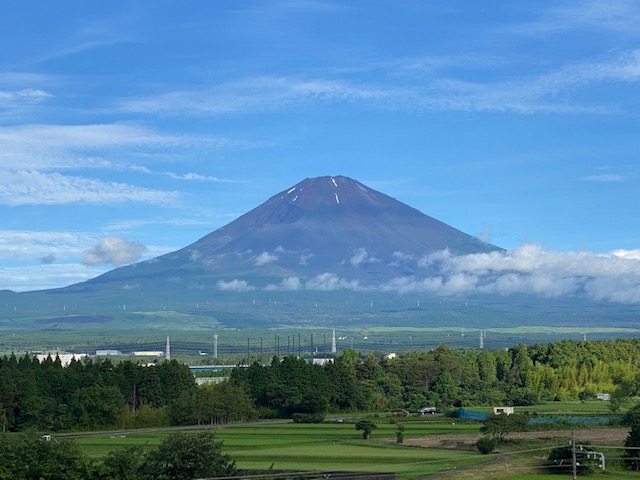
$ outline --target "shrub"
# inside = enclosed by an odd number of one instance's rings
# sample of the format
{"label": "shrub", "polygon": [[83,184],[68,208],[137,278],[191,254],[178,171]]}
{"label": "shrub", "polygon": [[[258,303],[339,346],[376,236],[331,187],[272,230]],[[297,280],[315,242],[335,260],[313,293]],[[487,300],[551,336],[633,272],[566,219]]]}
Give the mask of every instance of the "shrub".
{"label": "shrub", "polygon": [[487,454],[492,453],[495,449],[497,445],[497,441],[493,438],[488,436],[483,436],[476,442],[476,446],[479,452],[483,454]]}
{"label": "shrub", "polygon": [[322,423],[325,418],[323,414],[313,413],[294,413],[292,416],[294,423]]}

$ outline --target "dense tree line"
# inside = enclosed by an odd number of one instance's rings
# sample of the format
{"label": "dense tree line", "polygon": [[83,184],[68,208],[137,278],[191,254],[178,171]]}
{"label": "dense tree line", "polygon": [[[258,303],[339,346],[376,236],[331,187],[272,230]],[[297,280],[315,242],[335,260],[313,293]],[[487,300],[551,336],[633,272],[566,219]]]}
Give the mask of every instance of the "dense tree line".
{"label": "dense tree line", "polygon": [[327,412],[416,410],[425,404],[445,408],[476,405],[530,405],[543,401],[592,398],[597,393],[612,393],[611,408],[615,409],[625,399],[640,393],[640,340],[566,341],[528,347],[521,343],[508,350],[453,350],[443,345],[430,351],[408,353],[390,359],[374,355],[362,357],[354,350],[347,349],[330,363],[319,366],[293,356],[275,359],[268,365],[255,364],[233,370],[229,381],[197,388],[188,367],[174,360],[147,367],[126,360],[115,364],[108,360],[74,361],[64,369],[58,359],[49,358],[41,363],[28,355],[19,358],[13,355],[0,358],[0,425],[4,431],[22,431],[28,428],[56,431],[76,429],[131,428],[152,426],[202,424],[281,416],[310,420],[319,418]]}
{"label": "dense tree line", "polygon": [[431,351],[415,352],[388,359],[370,355],[361,359],[354,350],[347,349],[331,363],[324,366],[311,365],[303,360],[291,356],[264,366],[255,363],[247,368],[233,370],[232,381],[247,391],[261,414],[277,416],[326,411],[375,411],[408,409],[414,411],[424,405],[434,405],[442,408],[478,405],[510,405],[525,406],[547,401],[595,398],[596,393],[612,393],[612,409],[619,401],[640,394],[640,339],[627,340],[591,341],[582,342],[566,341],[528,347],[521,342],[509,350],[453,350],[443,345]]}
{"label": "dense tree line", "polygon": [[170,409],[185,392],[196,391],[194,379],[187,366],[174,361],[166,361],[153,367],[147,367],[127,361],[114,364],[109,360],[94,361],[90,359],[83,361],[72,361],[67,367],[63,367],[59,359],[48,358],[41,363],[28,355],[18,358],[14,354],[0,358],[0,426],[3,431],[22,431],[29,428],[57,431],[76,429],[88,430],[118,426],[127,427],[140,427],[168,423]]}

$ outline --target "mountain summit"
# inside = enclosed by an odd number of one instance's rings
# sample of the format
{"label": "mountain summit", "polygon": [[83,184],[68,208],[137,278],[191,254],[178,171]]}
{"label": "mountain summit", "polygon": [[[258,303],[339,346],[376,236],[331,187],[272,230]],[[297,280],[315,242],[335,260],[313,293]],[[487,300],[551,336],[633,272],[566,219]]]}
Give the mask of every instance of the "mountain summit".
{"label": "mountain summit", "polygon": [[357,181],[343,176],[325,176],[306,179],[275,195],[259,206],[185,248],[149,261],[117,269],[89,282],[93,284],[126,279],[129,284],[158,276],[165,276],[183,284],[206,286],[234,279],[252,282],[259,286],[291,277],[301,280],[308,280],[327,272],[344,279],[357,280],[364,285],[377,283],[402,275],[425,274],[424,266],[419,266],[420,259],[434,252],[447,249],[454,255],[495,251],[501,249],[451,227]]}

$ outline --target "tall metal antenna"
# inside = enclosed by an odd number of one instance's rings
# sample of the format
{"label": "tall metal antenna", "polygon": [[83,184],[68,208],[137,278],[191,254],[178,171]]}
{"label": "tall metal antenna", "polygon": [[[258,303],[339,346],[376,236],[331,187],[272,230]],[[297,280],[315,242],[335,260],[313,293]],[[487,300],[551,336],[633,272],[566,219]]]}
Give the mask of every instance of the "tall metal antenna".
{"label": "tall metal antenna", "polygon": [[337,353],[336,338],[335,328],[334,330],[333,328],[332,334],[331,353],[333,354]]}
{"label": "tall metal antenna", "polygon": [[168,335],[166,338],[166,349],[165,356],[166,360],[170,360],[170,339]]}

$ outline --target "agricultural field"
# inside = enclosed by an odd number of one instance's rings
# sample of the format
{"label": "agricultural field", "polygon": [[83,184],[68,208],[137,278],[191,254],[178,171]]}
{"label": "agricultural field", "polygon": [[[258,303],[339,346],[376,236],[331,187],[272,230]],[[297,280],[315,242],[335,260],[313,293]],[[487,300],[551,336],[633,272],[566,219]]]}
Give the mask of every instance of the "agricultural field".
{"label": "agricultural field", "polygon": [[[397,425],[382,417],[374,418],[377,427],[369,440],[364,440],[350,419],[339,422],[315,424],[271,423],[236,424],[216,428],[216,438],[224,442],[224,450],[236,460],[238,468],[260,471],[266,470],[380,472],[395,472],[400,480],[418,478],[439,472],[450,472],[453,479],[470,480],[487,478],[508,480],[553,478],[562,479],[562,475],[543,475],[539,467],[552,447],[565,444],[570,432],[531,432],[514,435],[513,439],[493,454],[483,456],[473,447],[480,434],[480,424],[476,422],[462,422],[443,417],[424,419],[417,417],[407,417],[401,420],[405,429],[403,445],[396,442]],[[132,445],[156,446],[169,431],[137,431],[90,436],[76,440],[87,455],[101,457],[111,450]],[[578,431],[579,438],[611,446],[607,453],[612,458],[621,454],[615,447],[621,446],[627,431],[618,427]],[[596,478],[626,478],[627,472],[616,470],[613,474],[598,473]]]}
{"label": "agricultural field", "polygon": [[[217,429],[216,438],[224,442],[224,450],[230,454],[240,469],[265,470],[294,470],[380,472],[397,472],[399,479],[417,478],[431,473],[491,462],[494,457],[481,455],[473,449],[463,450],[440,448],[422,448],[396,444],[396,425],[388,423],[388,419],[381,419],[369,440],[364,440],[352,423],[298,424],[239,424]],[[140,432],[101,434],[76,440],[87,454],[93,457],[99,457],[114,449],[132,445],[145,445],[151,447],[157,445],[167,432],[144,431]],[[479,430],[479,423],[453,424],[448,420],[425,423],[407,424],[405,433],[412,436],[455,434],[477,435]]]}

